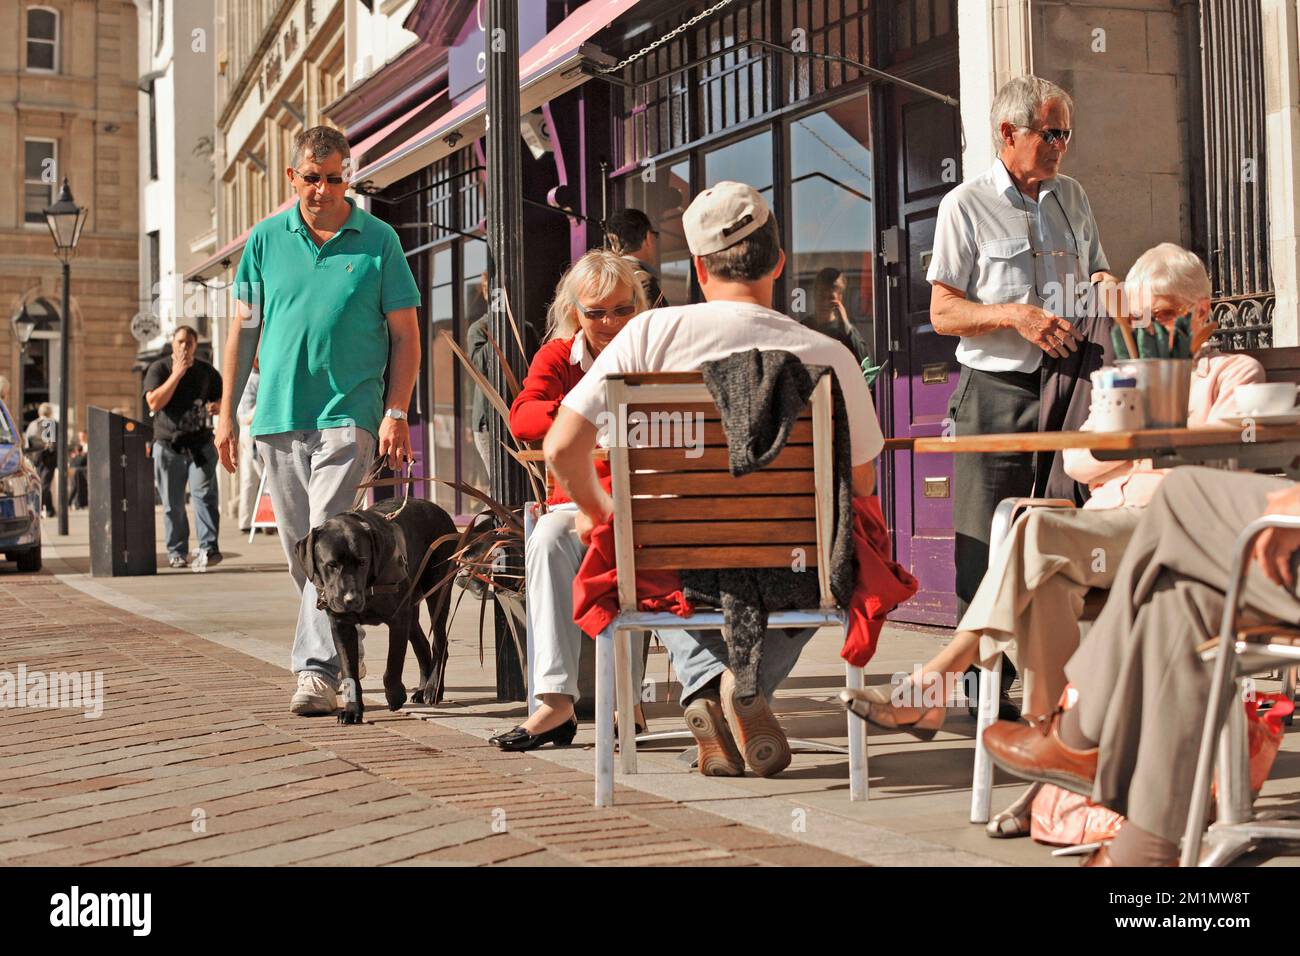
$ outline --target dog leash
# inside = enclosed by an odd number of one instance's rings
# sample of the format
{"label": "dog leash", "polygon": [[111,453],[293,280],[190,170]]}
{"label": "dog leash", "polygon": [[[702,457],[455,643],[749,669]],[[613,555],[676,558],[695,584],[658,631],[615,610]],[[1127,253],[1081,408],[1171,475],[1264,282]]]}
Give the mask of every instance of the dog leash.
{"label": "dog leash", "polygon": [[386,519],[390,521],[394,520],[405,508],[410,501],[411,497],[411,487],[415,462],[414,458],[409,458],[407,462],[406,475],[403,483],[405,490],[402,504],[396,510],[385,515]]}

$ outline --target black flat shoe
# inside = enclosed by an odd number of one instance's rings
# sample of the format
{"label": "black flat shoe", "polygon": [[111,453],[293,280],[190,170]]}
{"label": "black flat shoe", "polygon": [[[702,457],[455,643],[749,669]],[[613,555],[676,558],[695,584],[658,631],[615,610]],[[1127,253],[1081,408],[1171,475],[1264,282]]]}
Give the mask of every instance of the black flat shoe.
{"label": "black flat shoe", "polygon": [[572,743],[578,729],[577,718],[571,718],[568,722],[538,734],[531,734],[517,727],[518,735],[514,731],[501,737],[497,745],[501,750],[515,752],[532,750],[550,742],[558,746],[567,746]]}
{"label": "black flat shoe", "polygon": [[509,739],[517,739],[528,735],[521,726],[517,726],[508,731],[488,738],[489,745],[500,746],[502,741]]}

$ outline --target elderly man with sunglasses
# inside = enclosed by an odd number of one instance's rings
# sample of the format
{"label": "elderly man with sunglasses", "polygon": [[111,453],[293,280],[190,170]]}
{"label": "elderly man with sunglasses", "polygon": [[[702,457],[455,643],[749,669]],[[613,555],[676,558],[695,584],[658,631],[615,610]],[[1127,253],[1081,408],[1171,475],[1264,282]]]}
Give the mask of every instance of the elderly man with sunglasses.
{"label": "elderly man with sunglasses", "polygon": [[394,229],[361,209],[346,195],[351,163],[347,140],[337,131],[321,125],[297,134],[286,174],[299,202],[253,227],[242,255],[233,290],[238,303],[224,354],[224,390],[216,441],[221,464],[233,474],[238,464],[235,411],[241,335],[257,338],[258,396],[251,429],[265,469],[279,533],[300,599],[291,663],[299,683],[289,708],[295,714],[332,713],[337,705],[338,662],[326,612],[316,607],[317,595],[294,554],[294,545],[323,520],[350,508],[356,491],[377,453],[393,468],[411,456],[406,412],[422,357],[416,311],[421,297]]}
{"label": "elderly man with sunglasses", "polygon": [[[1072,99],[1059,85],[1025,75],[1009,81],[996,96],[990,115],[1000,154],[989,170],[952,190],[940,205],[928,278],[932,286],[931,321],[936,334],[961,336],[955,353],[962,370],[948,409],[958,435],[1061,429],[1069,414],[1086,417],[1088,372],[1101,364],[1110,321],[1098,313],[1098,285],[1115,288],[1088,198],[1079,182],[1058,172],[1071,139]],[[995,506],[1005,497],[1052,493],[1075,497],[1075,488],[1060,469],[1058,456],[1003,453],[956,456],[954,488],[958,600],[962,614],[976,591],[988,565],[990,525]]]}

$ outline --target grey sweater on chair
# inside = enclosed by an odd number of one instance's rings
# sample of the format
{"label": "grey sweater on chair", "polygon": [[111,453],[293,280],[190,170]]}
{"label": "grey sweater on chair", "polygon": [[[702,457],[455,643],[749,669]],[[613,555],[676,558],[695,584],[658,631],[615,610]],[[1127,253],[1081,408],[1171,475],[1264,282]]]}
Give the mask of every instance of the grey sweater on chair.
{"label": "grey sweater on chair", "polygon": [[[839,606],[848,607],[857,575],[852,532],[852,482],[850,445],[847,416],[841,391],[829,367],[805,366],[796,356],[785,351],[752,349],[702,366],[704,381],[719,408],[729,447],[729,471],[737,478],[768,465],[785,446],[793,426],[823,374],[832,374],[835,509],[829,586]],[[740,697],[757,694],[757,678],[769,611],[816,608],[821,600],[816,571],[796,571],[787,566],[763,569],[684,570],[681,575],[685,596],[693,603],[720,606],[724,615],[723,635]],[[785,633],[773,632],[772,640],[788,639]]]}

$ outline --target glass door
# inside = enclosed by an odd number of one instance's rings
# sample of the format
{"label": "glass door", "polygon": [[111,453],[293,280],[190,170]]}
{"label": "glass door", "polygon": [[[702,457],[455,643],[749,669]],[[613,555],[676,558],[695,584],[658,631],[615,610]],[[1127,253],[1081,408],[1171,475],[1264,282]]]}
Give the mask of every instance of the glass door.
{"label": "glass door", "polygon": [[873,165],[869,95],[864,95],[789,122],[790,192],[790,215],[782,233],[787,255],[786,275],[787,313],[805,323],[845,343],[861,363],[874,352],[874,241],[875,231]]}

